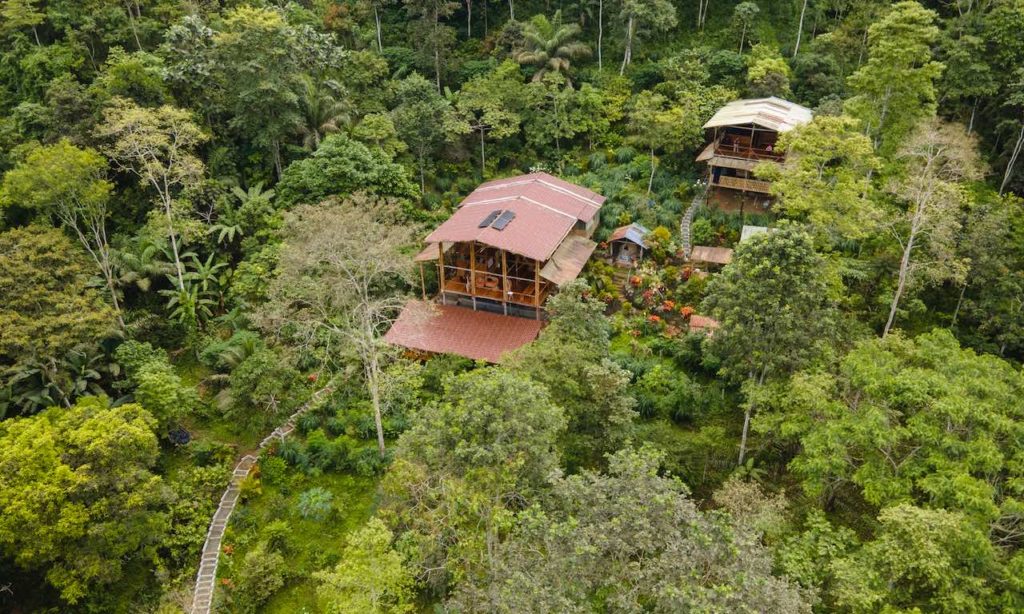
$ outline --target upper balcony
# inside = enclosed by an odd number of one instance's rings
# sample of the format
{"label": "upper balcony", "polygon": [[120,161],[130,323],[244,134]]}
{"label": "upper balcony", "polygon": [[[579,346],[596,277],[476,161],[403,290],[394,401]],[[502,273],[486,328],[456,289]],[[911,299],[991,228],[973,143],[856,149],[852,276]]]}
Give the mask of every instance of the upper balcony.
{"label": "upper balcony", "polygon": [[781,162],[784,160],[784,156],[781,152],[775,151],[772,145],[761,146],[755,145],[751,145],[748,140],[723,138],[716,141],[713,145],[713,149],[714,155],[719,156],[757,161],[766,161]]}

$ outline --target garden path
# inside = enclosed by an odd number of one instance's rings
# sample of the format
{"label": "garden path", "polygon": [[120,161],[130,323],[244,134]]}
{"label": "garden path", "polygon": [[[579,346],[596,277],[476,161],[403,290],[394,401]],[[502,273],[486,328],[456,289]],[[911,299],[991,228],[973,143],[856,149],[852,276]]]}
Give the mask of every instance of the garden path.
{"label": "garden path", "polygon": [[294,412],[287,420],[276,428],[260,442],[258,449],[249,454],[244,454],[233,470],[231,478],[210,524],[202,552],[194,589],[191,614],[209,614],[212,607],[219,556],[222,546],[222,541],[231,515],[239,499],[241,482],[246,478],[257,461],[260,454],[275,440],[282,440],[294,431],[297,418],[314,407],[319,399],[330,392],[332,388],[326,387],[315,392],[307,403]]}
{"label": "garden path", "polygon": [[694,215],[697,209],[705,202],[709,188],[709,184],[705,184],[698,188],[698,192],[693,198],[690,205],[684,214],[680,226],[680,231],[684,258],[689,259],[692,248],[692,239],[691,226]]}

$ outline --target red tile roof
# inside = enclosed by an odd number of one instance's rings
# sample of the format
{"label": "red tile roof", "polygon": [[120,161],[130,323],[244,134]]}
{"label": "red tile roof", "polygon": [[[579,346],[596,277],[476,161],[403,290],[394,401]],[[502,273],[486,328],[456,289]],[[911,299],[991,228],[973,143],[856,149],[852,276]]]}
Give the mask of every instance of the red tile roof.
{"label": "red tile roof", "polygon": [[503,354],[529,343],[537,337],[542,327],[542,322],[518,317],[501,315],[454,306],[441,305],[410,300],[384,338],[388,343],[424,352],[440,354],[445,353],[460,355],[471,359],[497,363]]}
{"label": "red tile roof", "polygon": [[563,180],[546,173],[530,174],[495,180],[482,184],[464,200],[461,206],[498,199],[511,198],[527,198],[571,215],[584,222],[588,222],[596,215],[604,201],[604,197],[586,188]]}
{"label": "red tile roof", "polygon": [[[578,221],[587,223],[595,217],[605,199],[591,191],[542,172],[483,183],[467,197],[452,216],[426,238],[429,243],[476,241],[530,258],[547,261]],[[516,217],[501,231],[491,227],[479,228],[479,223],[493,211],[513,211]]]}

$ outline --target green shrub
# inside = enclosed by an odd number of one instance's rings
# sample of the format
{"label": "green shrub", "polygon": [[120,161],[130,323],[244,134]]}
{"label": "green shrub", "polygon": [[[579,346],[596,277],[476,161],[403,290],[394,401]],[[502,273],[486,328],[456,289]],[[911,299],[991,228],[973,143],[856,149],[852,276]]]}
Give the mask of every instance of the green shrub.
{"label": "green shrub", "polygon": [[265,542],[268,550],[276,552],[287,553],[290,549],[291,527],[287,521],[280,519],[269,522],[262,530],[261,535]]}
{"label": "green shrub", "polygon": [[389,461],[387,457],[382,457],[376,447],[366,446],[353,455],[351,463],[353,470],[359,475],[365,477],[370,477],[382,474]]}
{"label": "green shrub", "polygon": [[334,510],[334,495],[329,491],[321,487],[315,487],[302,492],[299,496],[297,506],[298,513],[303,518],[308,520],[321,521],[326,520]]}
{"label": "green shrub", "polygon": [[203,467],[225,463],[234,457],[234,448],[230,445],[225,443],[213,441],[193,441],[189,443],[188,448],[194,464],[198,466]]}
{"label": "green shrub", "polygon": [[286,439],[280,446],[278,450],[278,455],[291,466],[304,470],[310,468],[310,461],[304,446],[293,439]]}
{"label": "green shrub", "polygon": [[263,481],[269,485],[273,486],[277,486],[283,483],[286,477],[287,471],[287,464],[280,456],[268,456],[260,459],[260,469]]}
{"label": "green shrub", "polygon": [[117,361],[124,369],[129,378],[134,378],[137,373],[142,366],[154,361],[161,362],[168,362],[166,351],[154,347],[148,342],[141,342],[134,340],[128,340],[121,344],[115,351],[115,357]]}
{"label": "green shrub", "polygon": [[285,575],[285,562],[283,556],[279,553],[268,549],[265,544],[260,544],[247,553],[234,580],[234,588],[231,593],[235,610],[244,614],[256,612],[284,585]]}

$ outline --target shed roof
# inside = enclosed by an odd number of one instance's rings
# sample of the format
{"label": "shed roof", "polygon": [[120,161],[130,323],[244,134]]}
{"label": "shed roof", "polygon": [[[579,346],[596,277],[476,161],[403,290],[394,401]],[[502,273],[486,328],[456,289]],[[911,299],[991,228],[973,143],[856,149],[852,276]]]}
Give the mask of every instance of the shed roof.
{"label": "shed roof", "polygon": [[754,99],[743,99],[730,102],[717,111],[704,126],[705,129],[710,128],[753,124],[777,132],[785,132],[808,122],[812,119],[812,111],[801,105],[775,97]]}
{"label": "shed roof", "polygon": [[583,269],[596,247],[596,243],[584,237],[574,235],[566,238],[554,253],[550,259],[540,271],[540,276],[560,286],[575,280]]}
{"label": "shed roof", "polygon": [[454,354],[472,359],[497,363],[506,352],[516,349],[534,340],[538,335],[543,325],[540,321],[473,310],[464,307],[441,305],[415,300],[407,304],[384,338],[389,343],[414,350],[435,354]]}
{"label": "shed roof", "polygon": [[732,261],[733,250],[728,248],[703,246],[693,246],[689,259],[694,261],[725,265]]}
{"label": "shed roof", "polygon": [[696,314],[690,315],[689,324],[689,330],[692,332],[704,332],[711,333],[720,326],[718,321],[709,317]]}
{"label": "shed roof", "polygon": [[[476,241],[530,258],[544,261],[548,260],[577,222],[589,223],[596,216],[605,198],[591,191],[542,172],[483,183],[469,195],[449,219],[427,236],[426,241],[436,243],[442,241],[455,242]],[[516,216],[500,231],[492,225],[480,226],[493,211],[509,211]]]}
{"label": "shed roof", "polygon": [[637,223],[633,223],[615,229],[609,237],[609,241],[627,240],[645,248],[645,239],[650,231],[645,227]]}
{"label": "shed roof", "polygon": [[740,241],[741,243],[747,240],[751,237],[759,234],[768,233],[769,231],[774,232],[775,230],[764,226],[748,225],[743,225],[741,232]]}

